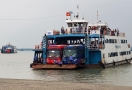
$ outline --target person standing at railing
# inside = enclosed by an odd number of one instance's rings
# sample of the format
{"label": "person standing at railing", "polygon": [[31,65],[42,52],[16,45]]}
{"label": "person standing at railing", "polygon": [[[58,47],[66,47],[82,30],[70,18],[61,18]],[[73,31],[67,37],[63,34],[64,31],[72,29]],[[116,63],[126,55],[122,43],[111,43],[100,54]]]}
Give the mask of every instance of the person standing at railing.
{"label": "person standing at railing", "polygon": [[48,45],[52,45],[53,44],[49,41],[48,40]]}
{"label": "person standing at railing", "polygon": [[62,32],[60,33],[65,34],[64,28],[62,26],[61,31]]}
{"label": "person standing at railing", "polygon": [[116,28],[114,32],[115,36],[117,36],[117,32]]}
{"label": "person standing at railing", "polygon": [[118,27],[116,31],[117,31],[117,36],[119,36],[119,32]]}
{"label": "person standing at railing", "polygon": [[70,32],[72,35],[72,28],[70,28]]}
{"label": "person standing at railing", "polygon": [[66,29],[65,33],[68,34],[68,30]]}
{"label": "person standing at railing", "polygon": [[100,32],[102,36],[103,34],[103,29],[101,27]]}
{"label": "person standing at railing", "polygon": [[37,63],[38,59],[36,55],[35,54],[33,63]]}
{"label": "person standing at railing", "polygon": [[87,34],[87,28],[85,28],[84,33],[85,34]]}
{"label": "person standing at railing", "polygon": [[72,64],[73,58],[73,56],[71,54],[69,57],[69,63]]}

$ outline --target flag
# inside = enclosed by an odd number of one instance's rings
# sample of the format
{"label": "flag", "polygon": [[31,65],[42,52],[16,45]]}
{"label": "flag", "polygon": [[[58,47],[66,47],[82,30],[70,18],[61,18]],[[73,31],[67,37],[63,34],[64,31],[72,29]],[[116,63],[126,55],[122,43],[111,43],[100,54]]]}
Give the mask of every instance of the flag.
{"label": "flag", "polygon": [[73,14],[73,12],[71,11],[68,12],[71,14]]}
{"label": "flag", "polygon": [[66,16],[70,16],[71,15],[70,12],[66,12]]}
{"label": "flag", "polygon": [[77,9],[79,9],[79,5],[77,5]]}

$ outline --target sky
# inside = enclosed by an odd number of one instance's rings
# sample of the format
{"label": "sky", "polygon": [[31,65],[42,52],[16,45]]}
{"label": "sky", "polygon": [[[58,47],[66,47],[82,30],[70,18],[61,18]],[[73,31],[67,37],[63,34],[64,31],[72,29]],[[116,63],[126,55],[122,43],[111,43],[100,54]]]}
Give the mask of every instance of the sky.
{"label": "sky", "polygon": [[132,31],[131,33],[132,25],[132,9],[131,11],[132,5],[131,6],[132,0],[0,0],[0,47],[9,43],[16,46],[18,48],[33,48],[35,44],[36,45],[40,44],[41,40],[42,42],[42,37],[45,33],[47,31],[57,29],[55,30],[60,30],[63,25],[65,29],[66,27],[66,22],[65,24],[66,17],[66,15],[65,17],[67,11],[72,11],[75,15],[77,11],[77,5],[79,5],[79,13],[80,17],[84,17],[89,23],[94,22],[96,22],[97,18],[97,10],[99,15],[98,19],[104,22],[107,22],[110,28],[114,29],[118,28],[120,32],[125,32],[126,36],[128,40],[128,43],[132,45],[132,39],[131,41],[132,35]]}

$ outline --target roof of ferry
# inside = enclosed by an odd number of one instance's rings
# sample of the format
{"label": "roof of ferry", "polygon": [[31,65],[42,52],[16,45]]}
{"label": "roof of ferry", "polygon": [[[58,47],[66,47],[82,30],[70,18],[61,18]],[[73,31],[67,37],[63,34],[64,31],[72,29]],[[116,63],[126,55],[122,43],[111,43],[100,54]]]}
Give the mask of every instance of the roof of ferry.
{"label": "roof of ferry", "polygon": [[[84,38],[86,34],[62,34],[60,35],[49,35],[46,37],[50,39],[51,38],[63,37],[61,38],[71,38],[69,37],[74,38],[72,37],[77,38]],[[102,37],[98,34],[89,34],[88,36],[91,38],[95,38]]]}
{"label": "roof of ferry", "polygon": [[79,19],[72,19],[74,20],[69,19],[68,20],[64,21],[68,23],[69,22],[87,22],[88,24],[88,21],[87,20]]}
{"label": "roof of ferry", "polygon": [[89,23],[88,26],[108,26],[108,24],[106,23]]}

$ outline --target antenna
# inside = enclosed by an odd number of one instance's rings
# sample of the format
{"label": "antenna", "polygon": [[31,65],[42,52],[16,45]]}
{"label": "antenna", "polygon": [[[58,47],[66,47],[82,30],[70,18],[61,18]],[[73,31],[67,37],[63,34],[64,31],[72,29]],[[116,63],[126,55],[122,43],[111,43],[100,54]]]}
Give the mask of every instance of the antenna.
{"label": "antenna", "polygon": [[84,18],[84,11],[83,13],[83,20]]}
{"label": "antenna", "polygon": [[97,11],[97,23],[98,21],[98,9]]}
{"label": "antenna", "polygon": [[79,5],[77,5],[77,13],[76,18],[79,18]]}

